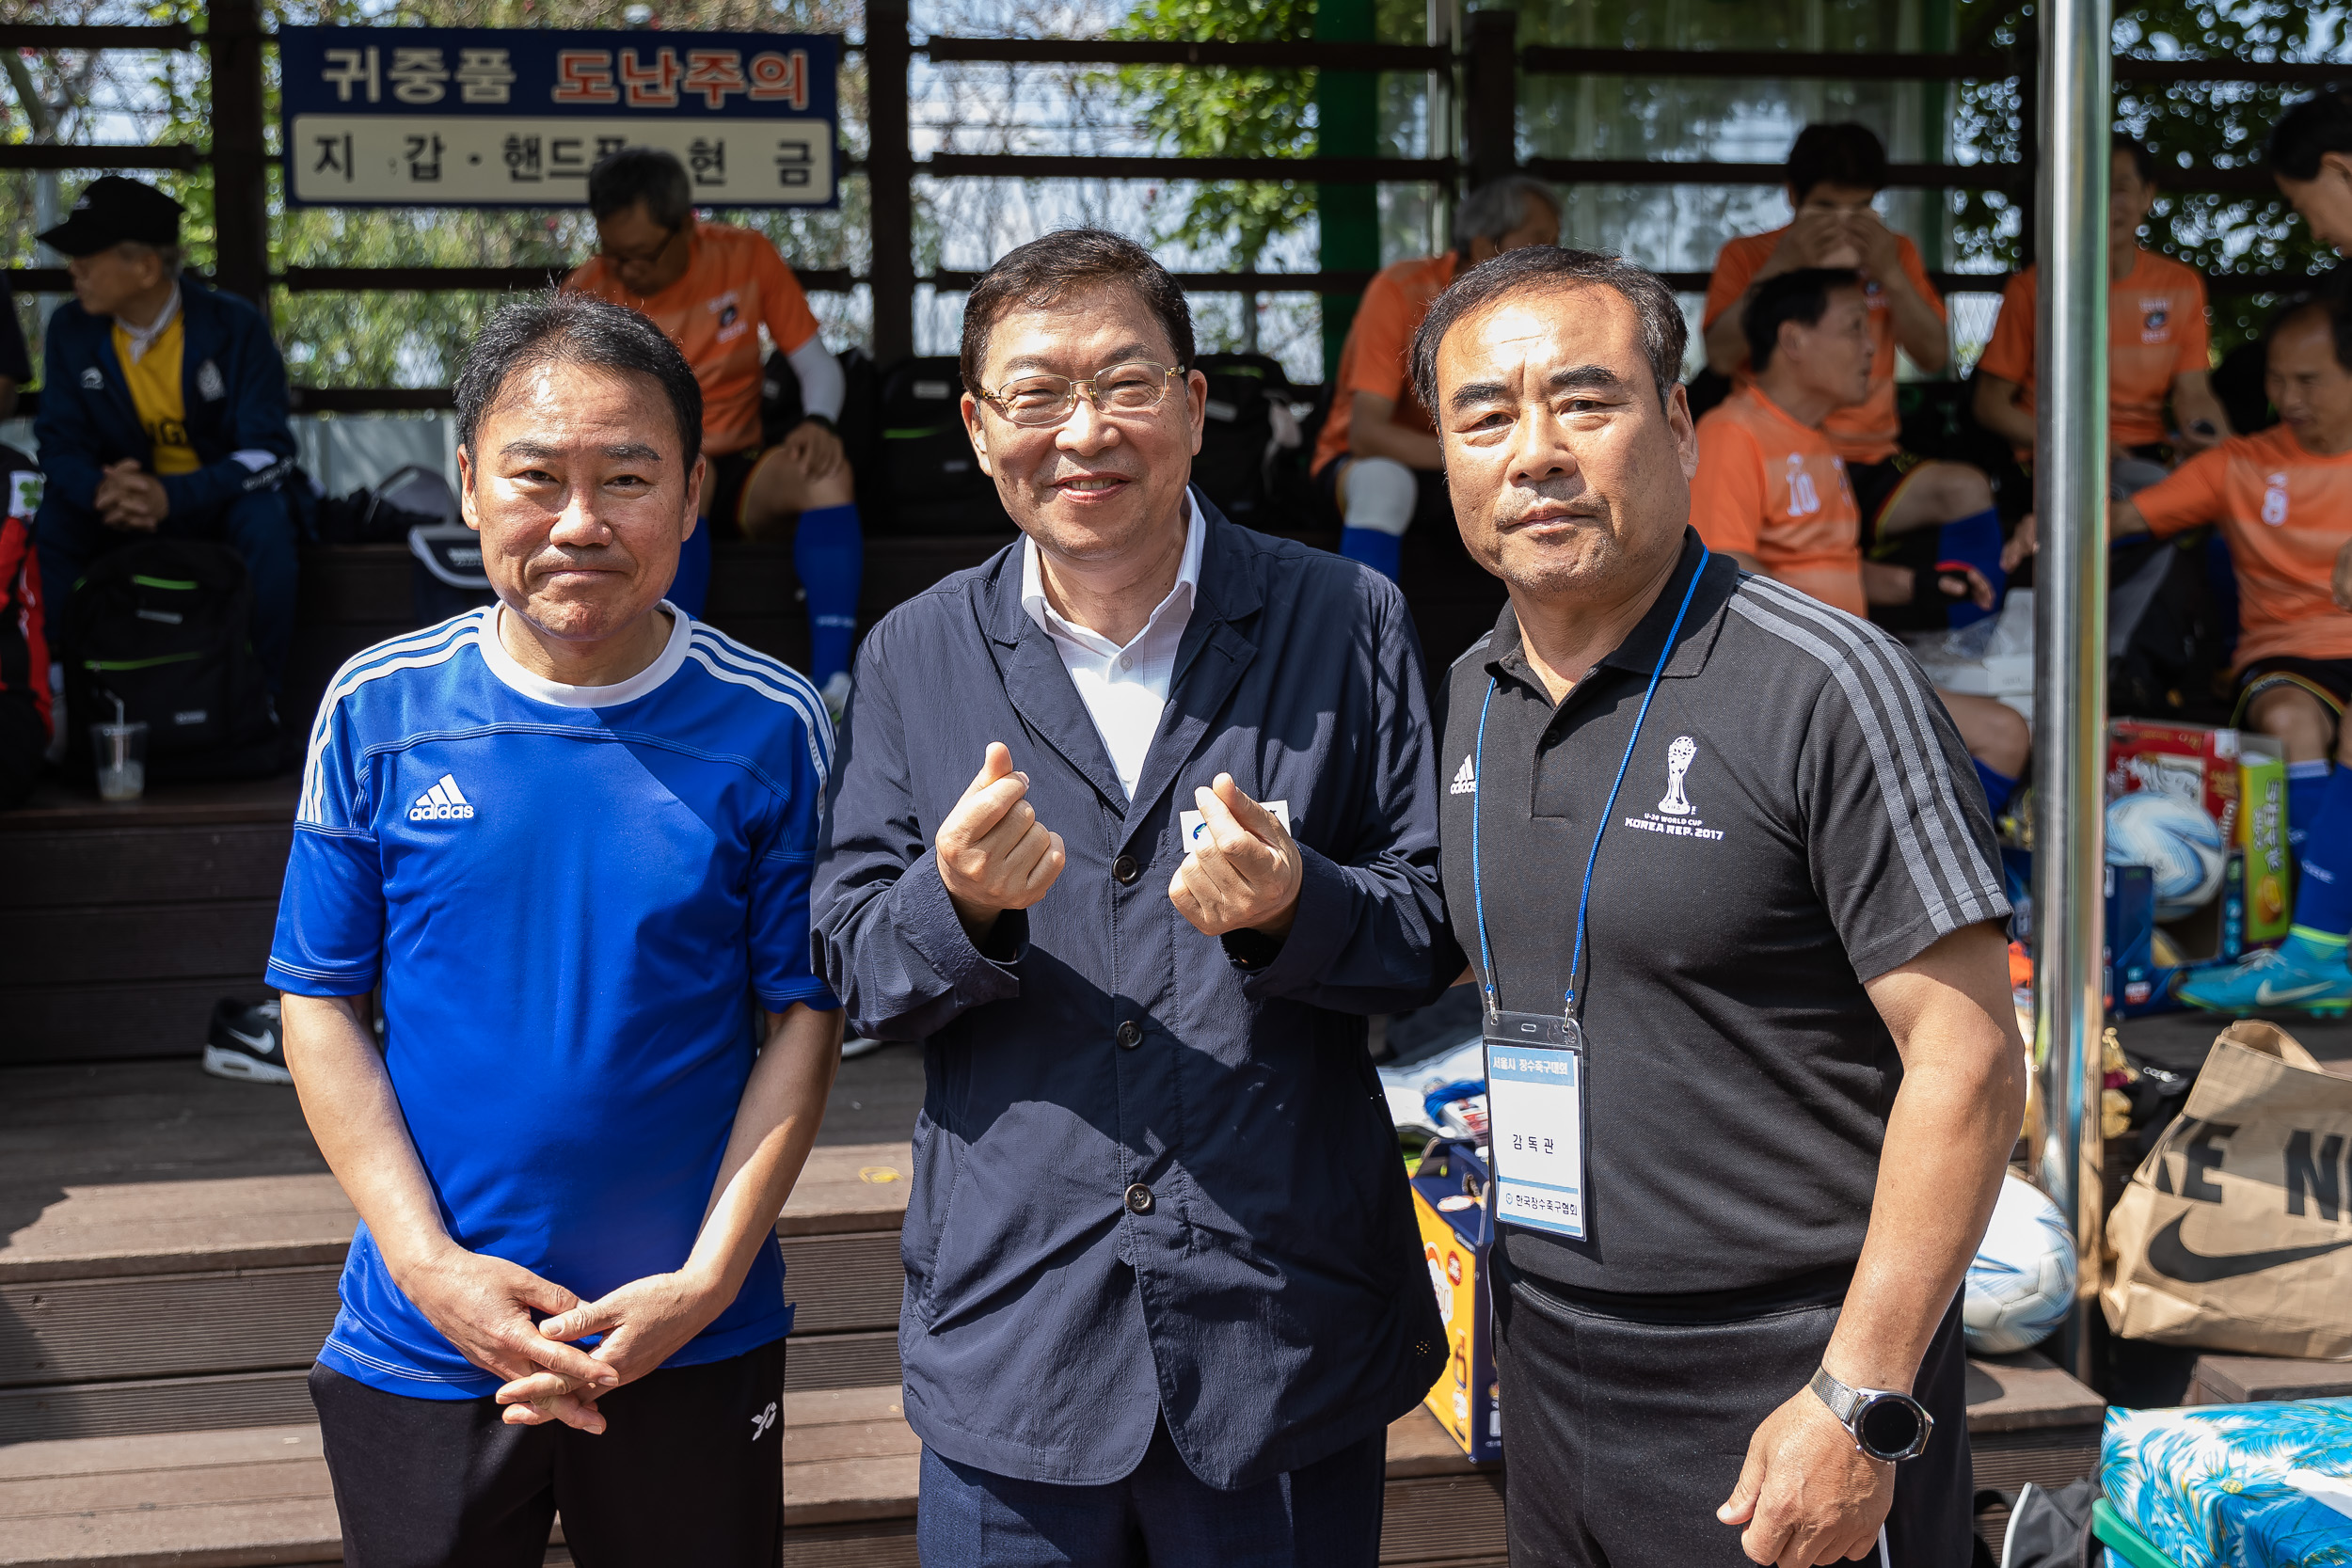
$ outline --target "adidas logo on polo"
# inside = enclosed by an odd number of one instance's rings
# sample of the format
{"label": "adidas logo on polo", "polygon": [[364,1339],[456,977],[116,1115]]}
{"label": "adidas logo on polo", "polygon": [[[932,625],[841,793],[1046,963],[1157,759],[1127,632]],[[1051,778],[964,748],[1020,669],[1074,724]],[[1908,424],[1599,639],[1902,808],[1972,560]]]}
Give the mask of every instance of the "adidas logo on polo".
{"label": "adidas logo on polo", "polygon": [[445,773],[426,793],[418,798],[407,815],[410,821],[469,819],[475,816],[474,806],[464,796],[453,775]]}
{"label": "adidas logo on polo", "polygon": [[1477,787],[1473,758],[1466,755],[1450,786],[1450,793],[1454,795],[1474,795]]}

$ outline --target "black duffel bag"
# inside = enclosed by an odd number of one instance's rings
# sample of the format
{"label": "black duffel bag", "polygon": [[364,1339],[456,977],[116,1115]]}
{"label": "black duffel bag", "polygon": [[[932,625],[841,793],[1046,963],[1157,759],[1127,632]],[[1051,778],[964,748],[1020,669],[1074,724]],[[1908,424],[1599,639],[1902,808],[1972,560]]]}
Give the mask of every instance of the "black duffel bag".
{"label": "black duffel bag", "polygon": [[199,540],[155,539],[129,545],[96,561],[69,596],[65,630],[69,771],[85,780],[94,775],[89,725],[117,717],[148,723],[146,776],[150,782],[267,776],[279,767],[281,726],[249,636],[254,598],[245,565],[231,547]]}
{"label": "black duffel bag", "polygon": [[878,520],[868,524],[868,534],[886,531],[900,534],[1011,534],[1015,530],[998,497],[993,480],[979,467],[961,414],[961,386],[958,360],[948,356],[910,359],[898,364],[881,377]]}

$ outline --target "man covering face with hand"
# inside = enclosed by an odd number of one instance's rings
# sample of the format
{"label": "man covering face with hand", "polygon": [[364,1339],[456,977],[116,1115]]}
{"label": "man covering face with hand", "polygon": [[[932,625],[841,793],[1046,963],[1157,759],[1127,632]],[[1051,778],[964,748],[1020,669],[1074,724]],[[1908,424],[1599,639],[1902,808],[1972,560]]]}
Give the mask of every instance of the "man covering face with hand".
{"label": "man covering face with hand", "polygon": [[1386,1423],[1415,1406],[1443,1365],[1443,1341],[1361,1016],[1425,1001],[1436,973],[1435,782],[1417,641],[1395,586],[1356,563],[1233,526],[1186,486],[1205,412],[1186,307],[1171,277],[1129,240],[1082,230],[1054,234],[1007,255],[969,296],[961,357],[966,427],[1024,540],[893,611],[861,649],[815,905],[827,974],[865,1033],[927,1041],[928,1080],[903,1244],[906,1415],[925,1444],[918,1533],[926,1561],[1369,1565],[1377,1559]]}

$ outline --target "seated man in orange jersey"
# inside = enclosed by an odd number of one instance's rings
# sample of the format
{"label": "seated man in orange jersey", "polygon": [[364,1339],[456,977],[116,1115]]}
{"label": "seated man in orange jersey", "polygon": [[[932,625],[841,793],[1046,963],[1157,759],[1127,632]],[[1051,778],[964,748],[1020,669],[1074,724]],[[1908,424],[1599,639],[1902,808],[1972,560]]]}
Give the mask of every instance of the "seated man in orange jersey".
{"label": "seated man in orange jersey", "polygon": [[[2128,495],[2170,467],[2173,458],[2207,450],[2233,433],[2211,381],[2206,289],[2201,273],[2143,247],[2137,238],[2158,195],[2155,159],[2140,142],[2120,134],[2113,138],[2109,208],[2109,446],[2117,496]],[[2035,374],[2038,269],[2030,266],[2011,278],[2005,290],[1994,331],[1977,368],[1973,410],[1981,426],[2009,439],[2029,459],[2035,437]],[[2165,407],[2169,396],[2178,436],[2168,436]]]}
{"label": "seated man in orange jersey", "polygon": [[2285,943],[2193,974],[2177,989],[2181,999],[2212,1010],[2242,1014],[2261,1008],[2292,1007],[2340,1013],[2352,1000],[2352,972],[2346,969],[2347,934],[2352,932],[2352,737],[2342,720],[2352,691],[2352,309],[2312,301],[2291,306],[2268,333],[2266,391],[2282,422],[2253,436],[2229,438],[2185,463],[2168,478],[2110,507],[2110,537],[2147,531],[2163,538],[2207,522],[2219,525],[2239,581],[2241,637],[2236,650],[2240,724],[2278,739],[2287,759],[2289,835],[2301,838],[2294,922]]}
{"label": "seated man in orange jersey", "polygon": [[[1970,465],[1922,459],[1902,450],[1895,385],[1899,347],[1922,372],[1938,373],[1950,360],[1947,313],[1912,240],[1890,230],[1871,205],[1887,182],[1887,156],[1878,136],[1860,123],[1810,124],[1798,135],[1788,156],[1787,195],[1794,216],[1783,229],[1728,241],[1717,257],[1704,309],[1704,340],[1708,366],[1741,386],[1753,375],[1745,315],[1763,282],[1797,268],[1857,269],[1863,278],[1873,355],[1867,396],[1829,415],[1823,429],[1851,481],[1870,553],[1890,550],[1923,563],[1965,561],[1999,587],[2000,522],[1987,476]],[[1951,604],[1948,623],[1961,626],[1980,614],[1970,600]],[[1898,536],[1936,530],[1933,540],[1898,541]]]}
{"label": "seated man in orange jersey", "polygon": [[1482,185],[1459,207],[1454,223],[1455,249],[1438,257],[1399,261],[1382,269],[1366,288],[1341,352],[1330,406],[1310,467],[1319,496],[1343,523],[1342,554],[1396,578],[1403,536],[1418,517],[1430,516],[1453,529],[1435,426],[1410,388],[1406,350],[1434,300],[1461,273],[1512,248],[1559,242],[1560,200],[1550,187],[1532,177],[1513,174]]}
{"label": "seated man in orange jersey", "polygon": [[[1860,547],[1860,514],[1845,464],[1823,428],[1833,413],[1868,396],[1874,347],[1863,281],[1850,269],[1806,268],[1779,273],[1751,291],[1743,318],[1754,372],[1748,383],[1697,421],[1699,462],[1692,486],[1691,522],[1710,547],[1731,554],[1743,567],[1787,584],[1851,615],[1865,616],[1871,602],[1910,602],[1915,594],[1913,569],[1866,561]],[[2029,726],[2015,711],[1991,698],[1939,691],[1960,730],[1996,816],[2013,792],[2030,751]],[[1934,593],[1992,608],[1992,584],[1974,567],[1955,563],[1938,574]]]}
{"label": "seated man in orange jersey", "polygon": [[[687,171],[672,153],[631,147],[601,158],[588,177],[588,202],[598,231],[600,253],[568,276],[563,287],[640,310],[678,343],[694,371],[704,397],[704,527],[690,538],[669,597],[698,617],[708,580],[711,532],[767,538],[792,528],[795,569],[807,599],[812,651],[807,673],[836,715],[846,698],[864,550],[850,469],[833,424],[843,404],[847,383],[838,362],[825,350],[803,290],[772,244],[760,233],[695,218]],[[803,420],[773,447],[761,444],[762,325],[792,366],[801,383]]]}

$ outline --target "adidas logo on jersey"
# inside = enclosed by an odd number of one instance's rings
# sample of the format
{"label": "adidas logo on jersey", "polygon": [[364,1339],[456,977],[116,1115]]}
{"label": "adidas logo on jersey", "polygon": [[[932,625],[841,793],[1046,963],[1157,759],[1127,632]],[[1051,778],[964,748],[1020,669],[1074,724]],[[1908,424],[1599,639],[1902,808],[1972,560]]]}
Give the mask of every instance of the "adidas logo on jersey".
{"label": "adidas logo on jersey", "polygon": [[1477,788],[1473,758],[1466,755],[1450,786],[1450,793],[1454,795],[1474,795]]}
{"label": "adidas logo on jersey", "polygon": [[474,807],[464,796],[453,775],[445,773],[426,793],[418,798],[407,815],[410,821],[469,819],[475,816]]}

